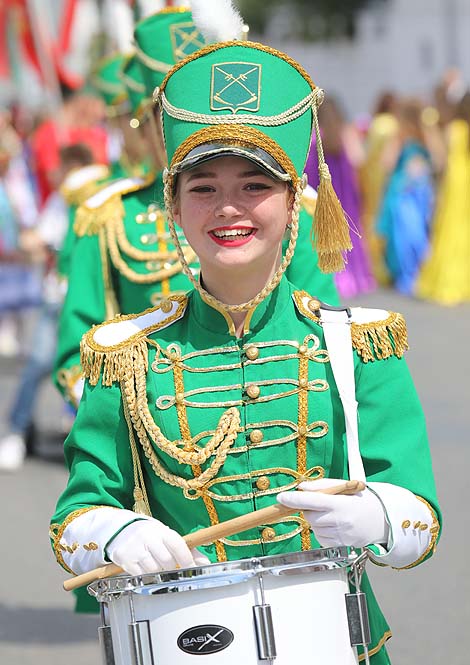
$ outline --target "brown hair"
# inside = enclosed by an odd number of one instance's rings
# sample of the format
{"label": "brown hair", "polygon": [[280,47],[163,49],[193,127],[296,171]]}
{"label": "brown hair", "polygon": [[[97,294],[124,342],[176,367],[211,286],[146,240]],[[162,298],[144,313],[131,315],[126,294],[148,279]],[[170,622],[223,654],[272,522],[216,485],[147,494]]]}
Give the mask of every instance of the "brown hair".
{"label": "brown hair", "polygon": [[93,163],[93,154],[90,148],[81,142],[60,148],[59,153],[61,163],[64,167],[69,169],[75,166],[86,166]]}

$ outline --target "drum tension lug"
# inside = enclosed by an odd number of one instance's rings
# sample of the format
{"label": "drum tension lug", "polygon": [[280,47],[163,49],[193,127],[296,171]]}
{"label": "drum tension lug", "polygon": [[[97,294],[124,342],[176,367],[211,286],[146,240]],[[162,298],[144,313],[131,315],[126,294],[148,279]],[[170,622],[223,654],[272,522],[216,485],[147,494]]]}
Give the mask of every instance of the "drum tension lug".
{"label": "drum tension lug", "polygon": [[258,582],[259,586],[261,603],[253,606],[254,621],[255,625],[258,649],[259,660],[273,661],[277,656],[274,631],[272,617],[271,606],[265,602],[264,582],[262,574],[258,574]]}
{"label": "drum tension lug", "polygon": [[132,650],[132,661],[133,665],[154,665],[154,661],[150,631],[150,624],[148,620],[130,622],[129,627]]}
{"label": "drum tension lug", "polygon": [[355,647],[362,646],[364,650],[364,657],[365,665],[369,665],[370,661],[369,659],[368,646],[371,641],[371,636],[366,596],[364,592],[361,592],[360,587],[362,577],[368,557],[367,551],[364,549],[352,565],[351,576],[355,589],[354,593],[345,594],[345,598],[351,646]]}
{"label": "drum tension lug", "polygon": [[253,606],[254,621],[255,625],[258,649],[259,660],[274,660],[277,655],[274,633],[272,618],[271,606],[267,604]]}
{"label": "drum tension lug", "polygon": [[129,595],[129,605],[131,621],[128,626],[130,639],[131,651],[132,665],[154,665],[152,642],[150,630],[150,622],[147,620],[136,620],[132,592]]}
{"label": "drum tension lug", "polygon": [[112,637],[112,631],[111,626],[107,624],[106,617],[106,610],[107,608],[105,603],[101,602],[100,604],[101,624],[98,628],[98,635],[100,648],[102,657],[103,665],[116,665]]}
{"label": "drum tension lug", "polygon": [[351,646],[364,646],[369,644],[371,640],[367,606],[365,593],[361,592],[345,594],[348,621]]}

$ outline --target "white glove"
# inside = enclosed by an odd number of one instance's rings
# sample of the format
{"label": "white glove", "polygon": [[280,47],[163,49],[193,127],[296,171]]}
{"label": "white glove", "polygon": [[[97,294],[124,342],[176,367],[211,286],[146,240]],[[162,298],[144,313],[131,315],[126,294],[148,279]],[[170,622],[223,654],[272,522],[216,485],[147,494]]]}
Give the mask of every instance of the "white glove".
{"label": "white glove", "polygon": [[277,499],[281,504],[304,512],[304,516],[308,520],[315,535],[322,547],[348,546],[361,547],[372,544],[387,544],[389,531],[384,509],[380,500],[373,491],[367,488],[363,491],[353,495],[330,495],[315,491],[341,484],[345,480],[335,479],[322,479],[315,481],[307,481],[300,483],[297,490],[289,492],[282,492],[277,495]]}
{"label": "white glove", "polygon": [[190,550],[184,540],[179,534],[156,519],[147,519],[134,522],[125,527],[120,533],[111,540],[106,549],[107,555],[109,559],[131,575],[138,575],[157,572],[164,570],[172,570],[206,564],[210,563],[208,559],[196,549]]}

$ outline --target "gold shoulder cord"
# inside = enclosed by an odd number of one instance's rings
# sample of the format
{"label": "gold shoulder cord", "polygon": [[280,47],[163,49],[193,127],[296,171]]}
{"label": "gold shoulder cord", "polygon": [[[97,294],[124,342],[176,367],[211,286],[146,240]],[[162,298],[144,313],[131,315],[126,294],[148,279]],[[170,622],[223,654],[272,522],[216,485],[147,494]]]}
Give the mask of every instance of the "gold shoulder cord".
{"label": "gold shoulder cord", "polygon": [[[201,488],[204,484],[215,476],[225,461],[228,451],[234,442],[240,427],[240,415],[235,408],[229,409],[222,415],[213,435],[204,448],[194,446],[194,450],[185,450],[180,448],[181,441],[171,441],[165,437],[151,415],[148,408],[146,388],[146,370],[142,363],[135,363],[132,373],[125,382],[126,398],[128,402],[131,418],[146,455],[156,474],[167,483],[181,488],[185,490]],[[205,463],[213,453],[215,458],[209,467],[197,478],[186,479],[170,473],[164,469],[152,448],[148,435],[150,435],[153,443],[161,450],[182,464],[195,465]]]}
{"label": "gold shoulder cord", "polygon": [[[151,516],[151,512],[145,485],[141,464],[135,440],[133,427],[127,402],[124,398],[123,401],[123,409],[128,428],[131,451],[133,463],[134,477],[134,492],[133,490],[134,503],[133,508],[134,512]],[[126,389],[121,381],[121,392],[124,397]]]}
{"label": "gold shoulder cord", "polygon": [[[182,266],[178,260],[169,268],[162,269],[158,271],[145,273],[139,273],[131,269],[121,256],[119,249],[115,223],[111,223],[106,226],[106,234],[108,247],[111,260],[116,270],[130,281],[134,283],[145,284],[160,282],[182,272]],[[189,263],[193,263],[196,259],[196,253],[188,246],[184,248],[184,254],[185,258]],[[147,253],[143,252],[145,255],[145,261],[152,260],[151,254],[156,254],[155,259],[163,257],[163,252]],[[164,254],[166,260],[168,255]]]}
{"label": "gold shoulder cord", "polygon": [[[235,441],[240,428],[240,414],[236,408],[228,409],[221,417],[212,437],[204,448],[198,447],[192,437],[186,449],[181,449],[181,441],[171,441],[165,437],[155,422],[148,408],[147,395],[148,344],[158,345],[144,335],[158,328],[158,324],[143,331],[132,339],[109,348],[98,347],[93,340],[94,328],[82,339],[82,362],[85,373],[92,384],[96,384],[103,373],[103,385],[110,385],[116,381],[120,382],[125,414],[129,429],[130,443],[134,466],[135,504],[134,510],[149,513],[149,504],[142,471],[134,437],[135,431],[146,456],[155,474],[166,483],[181,488],[185,493],[195,489],[202,489],[206,483],[217,475]],[[190,465],[196,477],[186,479],[166,470],[155,453],[151,441],[158,448],[180,463]],[[178,297],[180,305],[176,313],[164,321],[161,325],[178,316],[186,305],[186,297]],[[212,524],[218,522],[217,513],[206,503]],[[207,461],[213,454],[215,459],[205,471],[200,470],[200,465]],[[225,553],[221,545],[216,548],[219,559],[224,560]],[[117,318],[117,322],[133,316]]]}
{"label": "gold shoulder cord", "polygon": [[[205,448],[198,448],[192,440],[181,450],[181,441],[171,441],[165,437],[148,410],[146,376],[147,372],[145,364],[137,359],[125,374],[125,378],[121,385],[125,407],[130,419],[129,428],[135,430],[147,458],[155,474],[166,483],[183,489],[184,493],[197,489],[203,490],[204,485],[217,475],[227,456],[229,449],[233,446],[240,427],[240,416],[238,411],[233,408],[226,411],[222,416],[214,433]],[[167,471],[163,466],[153,448],[151,441],[161,450],[180,463],[191,466],[195,477],[187,479]],[[202,496],[212,524],[218,523],[218,517],[212,499]],[[225,549],[221,543],[215,543],[218,560],[226,560]],[[215,451],[215,460],[204,472],[201,468],[201,464],[207,461]],[[140,475],[139,481],[142,488],[143,480]],[[132,455],[138,455],[136,450]]]}
{"label": "gold shoulder cord", "polygon": [[126,235],[123,220],[121,219],[116,219],[113,223],[113,227],[112,232],[116,239],[117,244],[121,251],[123,253],[133,259],[140,261],[153,261],[173,259],[177,259],[177,251],[169,252],[140,250],[133,246],[129,241]]}
{"label": "gold shoulder cord", "polygon": [[105,230],[103,226],[99,230],[98,234],[102,273],[104,290],[105,308],[105,315],[107,322],[117,316],[120,310],[115,291],[110,270],[108,254],[106,244]]}

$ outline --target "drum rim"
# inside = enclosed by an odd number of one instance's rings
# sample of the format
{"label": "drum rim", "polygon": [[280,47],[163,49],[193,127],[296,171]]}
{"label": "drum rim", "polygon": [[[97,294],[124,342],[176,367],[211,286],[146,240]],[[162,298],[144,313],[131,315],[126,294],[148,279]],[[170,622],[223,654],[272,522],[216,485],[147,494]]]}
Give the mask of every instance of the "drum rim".
{"label": "drum rim", "polygon": [[233,583],[241,583],[259,574],[274,575],[281,574],[277,571],[299,569],[299,574],[303,568],[317,567],[319,571],[345,568],[351,566],[358,556],[354,550],[348,547],[336,547],[334,548],[319,548],[306,551],[292,552],[213,563],[209,565],[141,575],[140,576],[120,575],[99,580],[88,586],[88,592],[100,601],[106,601],[107,596],[120,595],[124,593],[141,593],[145,587],[153,587],[156,593],[164,594],[169,592],[188,591],[188,584],[194,584],[196,589],[199,581],[202,587],[204,580],[213,580],[217,578],[238,578]]}

